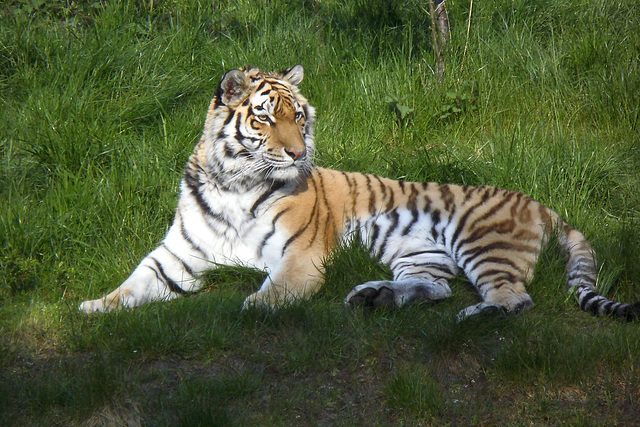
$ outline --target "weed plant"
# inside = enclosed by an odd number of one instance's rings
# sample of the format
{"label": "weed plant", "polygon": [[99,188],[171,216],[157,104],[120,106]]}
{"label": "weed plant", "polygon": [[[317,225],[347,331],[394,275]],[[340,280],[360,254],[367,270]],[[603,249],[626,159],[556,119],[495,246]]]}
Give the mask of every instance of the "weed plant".
{"label": "weed plant", "polygon": [[612,300],[640,301],[640,6],[636,0],[603,1],[517,0],[474,3],[469,24],[469,1],[448,1],[451,31],[443,82],[435,80],[430,28],[424,2],[368,0],[198,2],[194,0],[93,2],[14,0],[0,6],[0,425],[142,424],[147,425],[403,425],[444,424],[469,425],[525,424],[630,425],[638,422],[640,335],[639,325],[594,318],[581,311],[564,286],[563,260],[553,244],[544,253],[530,289],[537,306],[518,317],[454,323],[456,312],[479,299],[461,277],[453,283],[453,298],[437,304],[367,312],[346,310],[341,301],[354,285],[390,275],[358,245],[346,245],[328,258],[327,286],[309,301],[271,313],[241,309],[243,298],[258,287],[265,274],[244,268],[226,268],[210,272],[207,289],[192,297],[99,316],[85,316],[76,311],[79,302],[115,288],[162,238],[173,217],[182,167],[200,135],[207,106],[224,71],[249,64],[276,71],[301,62],[306,70],[302,91],[317,108],[317,163],[326,167],[375,173],[396,179],[496,185],[526,192],[557,211],[591,240],[601,262],[600,290]]}

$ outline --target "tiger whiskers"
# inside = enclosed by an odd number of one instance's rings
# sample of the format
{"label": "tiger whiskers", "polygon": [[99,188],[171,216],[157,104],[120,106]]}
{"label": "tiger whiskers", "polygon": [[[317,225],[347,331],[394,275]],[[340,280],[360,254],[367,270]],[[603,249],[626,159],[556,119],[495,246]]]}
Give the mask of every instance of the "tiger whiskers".
{"label": "tiger whiskers", "polygon": [[234,187],[241,188],[245,188],[253,186],[259,181],[265,178],[267,178],[270,172],[273,167],[271,165],[261,162],[252,162],[245,164],[231,174],[224,177],[222,184],[226,187],[230,188]]}

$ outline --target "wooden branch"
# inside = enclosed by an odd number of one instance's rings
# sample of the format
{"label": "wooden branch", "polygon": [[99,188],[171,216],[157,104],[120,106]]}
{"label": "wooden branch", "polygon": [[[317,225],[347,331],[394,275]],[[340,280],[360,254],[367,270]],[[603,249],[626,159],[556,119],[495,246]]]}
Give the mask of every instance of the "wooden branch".
{"label": "wooden branch", "polygon": [[450,32],[448,14],[445,6],[446,0],[429,0],[429,7],[432,25],[432,31],[434,50],[436,57],[436,76],[438,81],[442,81],[445,67],[444,58],[444,52],[448,44],[450,37]]}

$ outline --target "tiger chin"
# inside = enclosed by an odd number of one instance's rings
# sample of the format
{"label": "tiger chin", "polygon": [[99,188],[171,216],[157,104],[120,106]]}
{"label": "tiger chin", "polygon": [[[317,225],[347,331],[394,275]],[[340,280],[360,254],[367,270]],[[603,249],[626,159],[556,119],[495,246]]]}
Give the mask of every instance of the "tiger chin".
{"label": "tiger chin", "polygon": [[553,211],[524,194],[499,188],[396,181],[369,174],[343,172],[317,167],[313,162],[314,145],[313,130],[315,111],[298,90],[305,71],[298,65],[281,73],[268,73],[255,68],[230,70],[223,76],[208,110],[203,133],[184,169],[175,219],[162,243],[144,258],[130,276],[118,288],[102,298],[83,302],[79,309],[86,313],[107,311],[121,307],[135,307],[152,301],[169,300],[201,289],[200,274],[219,265],[245,265],[267,270],[268,276],[258,291],[245,298],[244,307],[259,306],[274,308],[314,295],[324,283],[324,259],[343,239],[359,238],[372,254],[389,267],[393,277],[389,280],[367,282],[354,287],[344,300],[347,306],[403,306],[410,303],[443,300],[451,295],[450,280],[463,273],[475,287],[483,301],[459,311],[458,320],[486,313],[520,313],[535,305],[524,287],[532,278],[538,257],[550,234],[555,234],[567,257],[567,287],[576,296],[581,309],[598,316],[611,316],[630,321],[640,317],[640,303],[626,304],[611,301],[595,292],[597,270],[591,247],[582,234],[568,225]]}

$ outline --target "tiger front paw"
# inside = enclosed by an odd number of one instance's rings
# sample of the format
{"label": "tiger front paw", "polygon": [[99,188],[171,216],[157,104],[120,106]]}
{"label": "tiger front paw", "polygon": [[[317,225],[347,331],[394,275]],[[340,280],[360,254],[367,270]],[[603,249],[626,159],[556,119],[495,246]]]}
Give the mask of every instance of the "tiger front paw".
{"label": "tiger front paw", "polygon": [[93,300],[88,300],[81,303],[78,310],[87,314],[93,313],[106,312],[122,308],[136,307],[136,298],[128,292],[114,292],[102,298]]}
{"label": "tiger front paw", "polygon": [[303,299],[304,297],[286,288],[276,287],[271,286],[260,290],[248,296],[243,303],[243,310],[250,308],[255,308],[273,310],[294,304]]}
{"label": "tiger front paw", "polygon": [[272,300],[271,296],[267,293],[262,292],[258,291],[248,296],[245,300],[243,304],[242,310],[245,310],[253,308],[272,310],[276,306]]}
{"label": "tiger front paw", "polygon": [[94,300],[88,300],[81,303],[78,310],[87,314],[107,311],[109,310],[107,305],[105,303],[105,299],[98,299]]}

